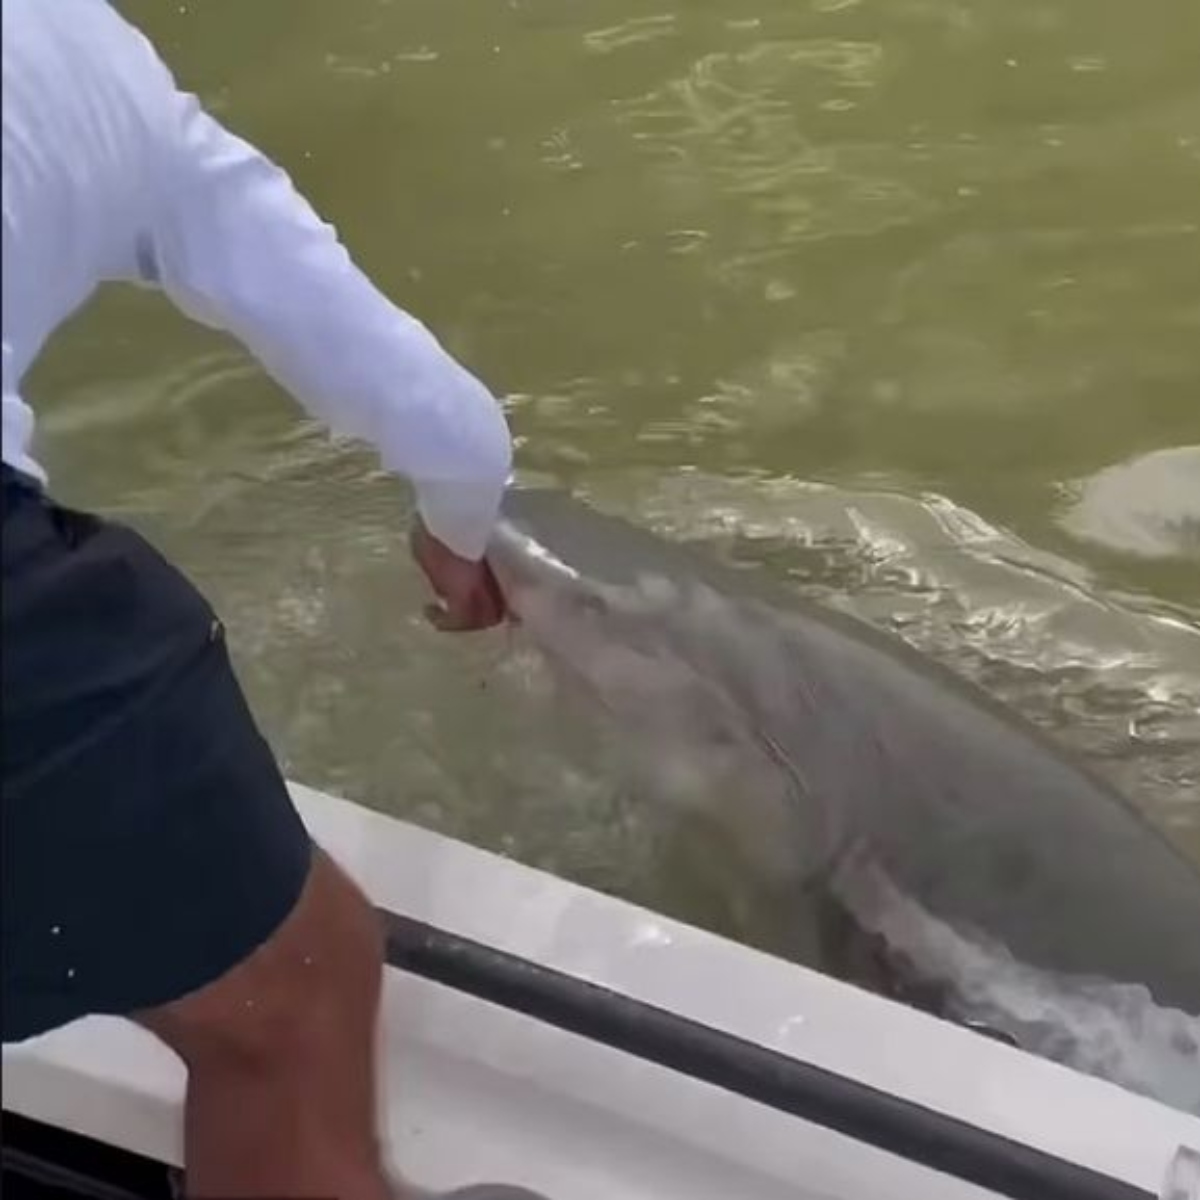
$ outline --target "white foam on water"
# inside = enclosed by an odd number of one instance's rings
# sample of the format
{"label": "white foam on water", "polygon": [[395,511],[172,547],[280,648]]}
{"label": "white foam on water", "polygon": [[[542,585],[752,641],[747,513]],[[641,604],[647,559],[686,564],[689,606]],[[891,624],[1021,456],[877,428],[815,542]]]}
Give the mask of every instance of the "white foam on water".
{"label": "white foam on water", "polygon": [[859,922],[882,937],[892,954],[906,961],[916,975],[949,986],[948,1017],[1009,1035],[1023,1049],[1200,1116],[1200,1017],[1157,1005],[1146,987],[1042,971],[1016,960],[1008,950],[982,935],[965,933],[931,915],[876,870],[868,870],[846,887],[845,897]]}

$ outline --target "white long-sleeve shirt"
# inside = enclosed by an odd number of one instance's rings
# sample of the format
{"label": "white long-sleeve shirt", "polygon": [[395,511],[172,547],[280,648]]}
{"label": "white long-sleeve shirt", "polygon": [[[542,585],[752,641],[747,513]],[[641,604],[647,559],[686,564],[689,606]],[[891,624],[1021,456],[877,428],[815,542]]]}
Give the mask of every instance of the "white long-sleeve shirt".
{"label": "white long-sleeve shirt", "polygon": [[158,285],[186,314],[236,335],[281,384],[330,429],[372,442],[386,467],[410,478],[429,531],[463,557],[478,558],[485,547],[511,469],[511,441],[501,410],[489,390],[447,353],[424,327],[385,298],[350,260],[332,228],[317,217],[280,168],[209,116],[194,97],[180,91],[148,41],[103,0],[3,0],[3,457],[6,464],[45,480],[33,453],[34,417],[20,395],[21,380],[50,334],[105,281],[123,280]]}

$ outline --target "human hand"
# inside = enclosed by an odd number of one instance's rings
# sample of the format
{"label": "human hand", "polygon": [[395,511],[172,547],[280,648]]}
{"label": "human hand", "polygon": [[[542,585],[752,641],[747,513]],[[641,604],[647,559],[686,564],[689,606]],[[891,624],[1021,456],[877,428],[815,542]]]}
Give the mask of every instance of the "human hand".
{"label": "human hand", "polygon": [[486,561],[476,562],[460,557],[432,535],[418,516],[410,540],[413,557],[434,590],[437,600],[425,608],[425,615],[434,627],[444,632],[465,632],[483,630],[500,624],[507,616],[507,608],[500,587]]}

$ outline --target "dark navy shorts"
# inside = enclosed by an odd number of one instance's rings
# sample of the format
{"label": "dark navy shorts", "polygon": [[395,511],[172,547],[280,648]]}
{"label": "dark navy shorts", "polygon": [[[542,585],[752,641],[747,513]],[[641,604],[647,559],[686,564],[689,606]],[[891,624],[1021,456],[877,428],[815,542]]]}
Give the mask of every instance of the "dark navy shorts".
{"label": "dark navy shorts", "polygon": [[292,911],[305,884],[311,844],[268,746],[259,734],[230,665],[222,626],[200,594],[138,535],[118,525],[59,507],[5,466],[3,487],[2,706],[3,711],[2,954],[4,1042],[20,1040],[92,1013],[127,1015],[173,1001],[219,978],[265,942]]}

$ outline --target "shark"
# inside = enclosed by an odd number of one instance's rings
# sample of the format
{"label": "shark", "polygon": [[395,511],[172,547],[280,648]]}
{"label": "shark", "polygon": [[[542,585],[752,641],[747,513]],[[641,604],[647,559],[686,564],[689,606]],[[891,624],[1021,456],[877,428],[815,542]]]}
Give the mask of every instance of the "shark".
{"label": "shark", "polygon": [[1066,748],[969,681],[876,626],[802,598],[761,571],[736,568],[554,489],[514,488],[509,492],[487,556],[517,624],[554,671],[618,724],[650,781],[647,793],[702,812],[729,832],[743,858],[781,895],[817,919],[804,941],[807,964],[1200,1114],[1200,870],[1134,803]]}

